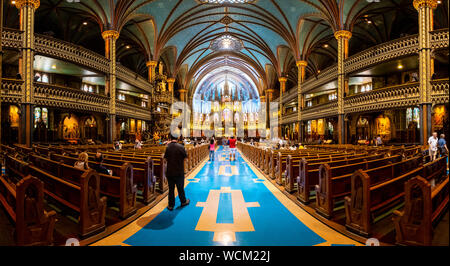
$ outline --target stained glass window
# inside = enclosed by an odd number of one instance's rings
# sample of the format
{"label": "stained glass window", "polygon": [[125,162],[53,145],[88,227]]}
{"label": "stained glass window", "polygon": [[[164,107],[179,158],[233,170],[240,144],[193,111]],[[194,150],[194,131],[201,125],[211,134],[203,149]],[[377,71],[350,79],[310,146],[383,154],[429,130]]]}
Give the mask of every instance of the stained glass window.
{"label": "stained glass window", "polygon": [[418,107],[414,107],[416,108],[407,108],[406,113],[406,126],[407,128],[411,125],[409,124],[413,122],[417,125],[417,128],[420,128],[420,111]]}
{"label": "stained glass window", "polygon": [[34,109],[34,128],[37,128],[41,122],[41,118],[44,126],[47,127],[48,123],[48,109],[46,108],[42,108],[38,107]]}

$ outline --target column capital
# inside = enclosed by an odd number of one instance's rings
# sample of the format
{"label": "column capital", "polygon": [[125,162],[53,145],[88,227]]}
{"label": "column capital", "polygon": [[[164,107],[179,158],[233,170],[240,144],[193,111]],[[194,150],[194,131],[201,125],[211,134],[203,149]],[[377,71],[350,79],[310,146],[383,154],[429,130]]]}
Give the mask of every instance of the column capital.
{"label": "column capital", "polygon": [[297,61],[296,63],[297,67],[306,67],[308,65],[307,61],[299,60],[301,61]]}
{"label": "column capital", "polygon": [[175,83],[176,79],[174,78],[168,78],[167,81],[169,83]]}
{"label": "column capital", "polygon": [[265,95],[261,95],[260,98],[261,101],[266,99],[266,96]]}
{"label": "column capital", "polygon": [[436,9],[438,4],[438,1],[436,0],[414,0],[413,3],[414,8],[417,10],[421,9],[419,8],[428,7],[434,9]]}
{"label": "column capital", "polygon": [[188,91],[185,89],[179,89],[178,91],[181,93],[185,93]]}
{"label": "column capital", "polygon": [[283,83],[287,82],[287,78],[285,77],[280,77],[279,80],[279,82]]}
{"label": "column capital", "polygon": [[344,30],[339,30],[334,33],[335,38],[338,40],[341,38],[350,39],[352,37],[352,33],[350,31]]}
{"label": "column capital", "polygon": [[114,38],[112,39],[116,40],[118,39],[120,34],[119,33],[118,31],[114,30],[107,30],[102,32],[102,36],[104,40],[111,38]]}
{"label": "column capital", "polygon": [[36,10],[40,5],[40,0],[16,0],[15,3],[16,8],[20,9],[25,6],[28,5],[33,5]]}
{"label": "column capital", "polygon": [[158,63],[157,61],[148,61],[147,63],[146,61],[146,66],[149,67],[156,67]]}
{"label": "column capital", "polygon": [[266,89],[266,94],[268,93],[272,93],[275,91],[272,89]]}

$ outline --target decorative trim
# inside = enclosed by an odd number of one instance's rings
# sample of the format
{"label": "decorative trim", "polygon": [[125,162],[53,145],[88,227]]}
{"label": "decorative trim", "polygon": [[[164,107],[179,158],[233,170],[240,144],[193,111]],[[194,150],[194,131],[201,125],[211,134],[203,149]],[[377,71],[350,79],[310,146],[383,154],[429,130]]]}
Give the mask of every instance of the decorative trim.
{"label": "decorative trim", "polygon": [[40,5],[40,0],[16,0],[15,3],[16,8],[19,9],[20,9],[25,6],[29,6],[32,5],[36,10]]}
{"label": "decorative trim", "polygon": [[111,38],[114,38],[112,39],[117,40],[119,38],[120,34],[118,31],[114,30],[107,30],[102,32],[102,36],[104,40]]}

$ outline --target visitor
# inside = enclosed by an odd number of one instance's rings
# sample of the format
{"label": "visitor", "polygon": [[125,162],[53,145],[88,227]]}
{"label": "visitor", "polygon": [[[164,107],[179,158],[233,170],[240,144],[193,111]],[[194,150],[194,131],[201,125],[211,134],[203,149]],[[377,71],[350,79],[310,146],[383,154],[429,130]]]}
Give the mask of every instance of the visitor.
{"label": "visitor", "polygon": [[437,136],[437,132],[433,132],[431,137],[430,137],[428,141],[429,147],[429,153],[431,161],[434,161],[436,159],[437,149],[438,140]]}
{"label": "visitor", "polygon": [[210,150],[209,155],[209,159],[210,161],[214,161],[215,145],[215,141],[213,137],[210,141],[209,150]]}
{"label": "visitor", "polygon": [[231,153],[230,157],[230,161],[235,161],[236,157],[236,139],[234,137],[231,137],[230,141],[229,139],[229,146]]}
{"label": "visitor", "polygon": [[448,155],[449,153],[447,145],[446,146],[445,134],[441,134],[440,137],[440,139],[438,141],[438,147],[440,157]]}
{"label": "visitor", "polygon": [[97,172],[101,174],[112,175],[112,170],[107,169],[103,164],[104,157],[102,153],[99,151],[98,150],[95,156],[95,160],[97,163],[94,168]]}
{"label": "visitor", "polygon": [[165,151],[164,155],[164,159],[169,167],[167,167],[166,171],[166,175],[168,182],[169,188],[168,199],[169,197],[168,210],[171,211],[174,209],[175,201],[175,186],[176,186],[181,204],[181,208],[189,204],[190,200],[186,198],[184,188],[184,184],[185,176],[184,169],[185,159],[187,158],[187,154],[185,149],[182,145],[177,143],[177,137],[172,136],[171,141],[168,145]]}
{"label": "visitor", "polygon": [[78,160],[75,162],[74,167],[81,170],[87,170],[89,169],[88,162],[88,154],[85,152],[83,152],[78,155]]}
{"label": "visitor", "polygon": [[376,146],[381,146],[383,143],[380,135],[377,135],[376,142],[375,141]]}
{"label": "visitor", "polygon": [[142,149],[142,142],[137,138],[136,137],[135,144],[135,149]]}

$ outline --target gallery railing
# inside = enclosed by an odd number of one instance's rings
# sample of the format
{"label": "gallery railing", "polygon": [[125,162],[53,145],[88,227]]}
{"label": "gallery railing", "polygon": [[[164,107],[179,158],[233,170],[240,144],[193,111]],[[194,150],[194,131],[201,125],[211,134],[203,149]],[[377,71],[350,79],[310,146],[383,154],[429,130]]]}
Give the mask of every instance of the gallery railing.
{"label": "gallery railing", "polygon": [[151,110],[148,108],[141,107],[137,105],[121,101],[117,101],[116,104],[116,111],[117,115],[127,117],[132,117],[138,119],[147,120],[151,120]]}
{"label": "gallery railing", "polygon": [[[67,61],[105,74],[109,72],[109,60],[105,57],[85,48],[50,36],[39,34],[35,34],[35,53]],[[116,73],[117,78],[131,85],[148,92],[151,92],[152,85],[147,80],[131,70],[121,65],[117,65]],[[4,28],[2,35],[2,43],[3,47],[8,48],[20,49],[22,42],[22,32],[16,29]]]}

